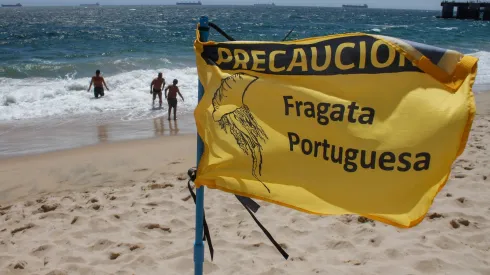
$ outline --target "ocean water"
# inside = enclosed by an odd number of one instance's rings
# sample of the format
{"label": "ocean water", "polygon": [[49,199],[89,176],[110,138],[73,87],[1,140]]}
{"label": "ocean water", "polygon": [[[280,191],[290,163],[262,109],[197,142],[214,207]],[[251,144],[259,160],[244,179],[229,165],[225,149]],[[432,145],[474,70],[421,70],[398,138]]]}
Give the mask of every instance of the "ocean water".
{"label": "ocean water", "polygon": [[[346,10],[338,8],[304,7],[283,7],[267,8],[263,7],[213,6],[189,7],[165,6],[104,6],[91,8],[77,7],[28,7],[17,9],[0,8],[0,122],[45,118],[108,114],[116,114],[118,119],[129,121],[154,118],[162,114],[151,110],[150,82],[160,70],[168,82],[177,78],[186,102],[179,103],[183,112],[191,113],[197,103],[197,79],[193,48],[196,23],[201,15],[208,15],[212,21],[238,40],[280,41],[294,26],[290,39],[350,32],[363,32],[387,35],[460,51],[480,58],[477,80],[474,89],[478,91],[490,90],[490,22],[465,20],[445,20],[436,18],[440,11],[390,10],[369,9],[355,10]],[[93,93],[87,91],[90,78],[96,69],[100,69],[110,89],[102,100],[93,100]],[[210,38],[214,40],[225,41],[217,32],[212,32]]]}

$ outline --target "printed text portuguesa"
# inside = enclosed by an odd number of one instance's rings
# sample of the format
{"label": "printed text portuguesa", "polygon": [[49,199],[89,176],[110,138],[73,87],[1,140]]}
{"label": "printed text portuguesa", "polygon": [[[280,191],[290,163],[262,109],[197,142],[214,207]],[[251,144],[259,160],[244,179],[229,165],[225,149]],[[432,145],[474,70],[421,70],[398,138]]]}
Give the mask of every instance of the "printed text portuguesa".
{"label": "printed text portuguesa", "polygon": [[[392,171],[407,172],[411,170],[416,171],[421,171],[428,170],[430,166],[431,155],[427,152],[400,152],[396,153],[387,151],[379,152],[341,146],[329,143],[328,139],[318,140],[312,140],[293,132],[288,132],[289,148],[291,152],[300,152],[306,155],[341,165],[346,172],[356,172],[359,168],[368,169],[380,169],[386,171]],[[287,116],[303,117],[309,119],[315,119],[319,125],[327,125],[330,123],[357,123],[367,125],[373,125],[375,114],[375,109],[368,107],[360,107],[355,101],[348,105],[323,102],[315,104],[314,102],[294,100],[293,96],[283,96],[284,104],[284,114]]]}

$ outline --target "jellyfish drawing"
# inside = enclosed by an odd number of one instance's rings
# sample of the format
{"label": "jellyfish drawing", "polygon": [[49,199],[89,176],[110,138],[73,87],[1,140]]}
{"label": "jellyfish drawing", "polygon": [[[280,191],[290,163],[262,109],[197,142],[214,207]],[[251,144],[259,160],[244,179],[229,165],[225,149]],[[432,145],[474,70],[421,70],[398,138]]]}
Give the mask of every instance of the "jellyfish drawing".
{"label": "jellyfish drawing", "polygon": [[218,123],[220,127],[226,134],[230,133],[234,138],[237,144],[245,154],[251,158],[252,162],[251,170],[253,177],[260,181],[270,194],[269,188],[258,178],[262,175],[262,167],[263,161],[262,150],[263,150],[261,142],[265,143],[268,138],[265,132],[257,122],[249,108],[244,102],[245,95],[250,87],[258,78],[244,73],[237,73],[223,79],[218,89],[215,91],[212,102],[214,108],[212,115],[214,121]]}

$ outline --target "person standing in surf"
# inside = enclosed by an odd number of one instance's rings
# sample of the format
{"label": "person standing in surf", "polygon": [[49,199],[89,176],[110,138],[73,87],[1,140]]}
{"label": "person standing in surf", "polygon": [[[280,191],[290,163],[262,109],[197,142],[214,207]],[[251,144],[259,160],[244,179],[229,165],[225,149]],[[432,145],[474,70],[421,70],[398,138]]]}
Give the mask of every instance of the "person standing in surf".
{"label": "person standing in surf", "polygon": [[103,86],[105,86],[105,87],[108,91],[109,89],[106,84],[104,79],[101,75],[100,77],[100,70],[96,70],[96,75],[92,77],[88,91],[90,91],[93,83],[94,87],[94,94],[95,98],[98,98],[99,96],[103,97],[104,95],[104,90]]}
{"label": "person standing in surf", "polygon": [[163,88],[165,85],[165,80],[162,76],[162,72],[158,73],[158,77],[152,80],[150,87],[150,94],[153,94],[153,98],[152,105],[154,109],[154,107],[155,101],[157,94],[159,98],[159,108],[163,107],[162,106],[162,92]]}
{"label": "person standing in surf", "polygon": [[[177,86],[178,81],[179,80],[175,79],[173,81],[173,85],[169,85],[165,90],[165,97],[167,100],[169,106],[168,113],[168,120],[172,119],[171,118],[171,111],[173,107],[174,119],[175,120],[176,120],[177,100],[177,93],[181,98],[183,102],[185,100],[184,99],[180,92],[178,87]],[[169,91],[168,96],[167,95],[167,91]]]}

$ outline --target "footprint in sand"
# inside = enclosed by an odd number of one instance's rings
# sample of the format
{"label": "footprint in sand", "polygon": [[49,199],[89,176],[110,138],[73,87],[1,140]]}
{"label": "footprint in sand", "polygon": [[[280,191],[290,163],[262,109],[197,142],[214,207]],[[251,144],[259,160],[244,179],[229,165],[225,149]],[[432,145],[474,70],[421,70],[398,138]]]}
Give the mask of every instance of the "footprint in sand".
{"label": "footprint in sand", "polygon": [[34,250],[33,250],[31,254],[35,256],[39,256],[44,254],[46,252],[52,248],[54,246],[47,244],[40,246]]}
{"label": "footprint in sand", "polygon": [[38,203],[44,203],[46,200],[46,198],[42,197],[44,198],[40,198],[35,201]]}
{"label": "footprint in sand", "polygon": [[119,253],[115,253],[111,252],[109,258],[111,259],[109,260],[114,260],[118,258],[121,254]]}
{"label": "footprint in sand", "polygon": [[368,222],[372,224],[374,227],[375,223],[374,220],[361,216],[358,217],[358,222],[361,223],[368,223]]}
{"label": "footprint in sand", "polygon": [[138,245],[134,245],[130,246],[129,250],[130,248],[130,251],[133,251],[137,249],[142,248]]}
{"label": "footprint in sand", "polygon": [[60,204],[44,204],[38,209],[32,212],[32,214],[45,213],[50,212],[56,210],[59,205]]}
{"label": "footprint in sand", "polygon": [[461,218],[457,220],[454,219],[450,221],[450,225],[455,229],[459,228],[460,226],[460,224],[466,226],[466,227],[469,226],[470,222],[468,220]]}
{"label": "footprint in sand", "polygon": [[8,205],[10,206],[0,207],[0,211],[6,211],[11,210],[9,209],[13,206],[12,205]]}
{"label": "footprint in sand", "polygon": [[53,212],[55,213],[49,213],[43,214],[39,216],[39,219],[47,219],[45,218],[54,219],[65,219],[69,217],[69,215],[65,213],[59,213]]}
{"label": "footprint in sand", "polygon": [[455,229],[459,228],[460,226],[457,222],[456,220],[451,220],[450,223],[451,226]]}
{"label": "footprint in sand", "polygon": [[169,183],[161,184],[154,183],[149,185],[148,184],[148,189],[154,190],[157,189],[164,189],[170,187],[174,187],[174,185]]}
{"label": "footprint in sand", "polygon": [[148,224],[144,226],[144,228],[152,230],[153,229],[161,229],[163,231],[171,233],[171,229],[168,227],[162,227],[161,225],[157,224]]}
{"label": "footprint in sand", "polygon": [[15,229],[11,231],[12,236],[14,236],[16,233],[25,231],[26,230],[30,229],[34,227],[35,227],[35,225],[31,223],[30,223],[25,226],[18,228]]}
{"label": "footprint in sand", "polygon": [[305,258],[301,256],[297,257],[293,257],[289,260],[294,261],[305,261]]}
{"label": "footprint in sand", "polygon": [[19,262],[14,265],[14,269],[25,269],[25,267],[27,264],[27,262],[23,261],[21,261]]}
{"label": "footprint in sand", "polygon": [[88,202],[93,203],[97,203],[98,201],[98,199],[94,198],[90,199],[87,203],[90,203]]}
{"label": "footprint in sand", "polygon": [[428,216],[430,218],[428,219],[433,219],[444,218],[444,215],[440,214],[436,212],[433,213]]}

